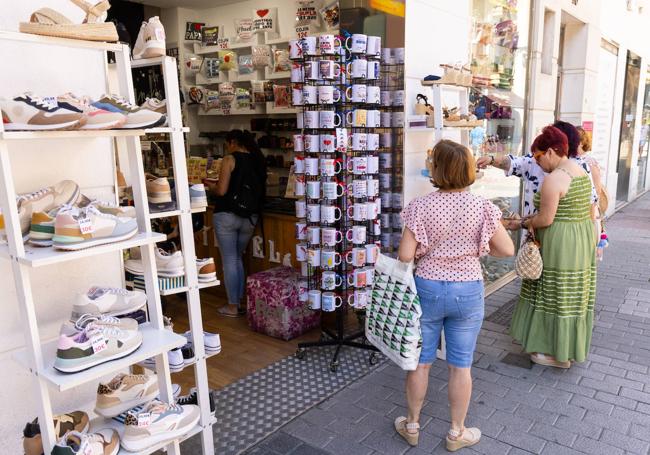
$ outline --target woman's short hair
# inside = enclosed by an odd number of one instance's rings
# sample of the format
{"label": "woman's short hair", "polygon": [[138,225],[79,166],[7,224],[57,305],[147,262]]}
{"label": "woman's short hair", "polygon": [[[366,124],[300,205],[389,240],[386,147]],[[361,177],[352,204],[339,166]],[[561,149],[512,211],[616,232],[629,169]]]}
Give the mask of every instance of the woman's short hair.
{"label": "woman's short hair", "polygon": [[559,121],[554,122],[552,126],[556,127],[566,135],[568,146],[568,157],[574,157],[578,156],[578,148],[580,144],[580,134],[575,126],[570,123],[557,120]]}
{"label": "woman's short hair", "polygon": [[539,151],[546,151],[550,148],[554,149],[559,156],[568,156],[568,151],[569,149],[567,136],[558,128],[549,125],[544,128],[540,134],[536,137],[531,146],[531,151],[533,154]]}
{"label": "woman's short hair", "polygon": [[587,152],[591,151],[592,147],[592,142],[591,135],[586,132],[582,127],[578,126],[575,127],[578,131],[580,135],[580,144],[582,147],[583,152]]}
{"label": "woman's short hair", "polygon": [[440,140],[434,147],[428,160],[429,164],[429,169],[431,177],[430,181],[436,187],[442,190],[452,190],[465,188],[473,184],[476,179],[475,161],[473,156],[468,148],[460,144],[450,140]]}

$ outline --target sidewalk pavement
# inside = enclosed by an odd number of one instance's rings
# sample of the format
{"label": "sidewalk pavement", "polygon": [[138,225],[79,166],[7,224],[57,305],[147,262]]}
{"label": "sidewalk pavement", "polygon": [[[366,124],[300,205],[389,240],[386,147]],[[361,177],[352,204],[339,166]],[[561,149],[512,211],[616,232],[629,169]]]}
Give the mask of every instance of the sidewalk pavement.
{"label": "sidewalk pavement", "polygon": [[[460,451],[465,454],[514,455],[527,453],[557,455],[586,453],[596,455],[650,454],[650,285],[650,193],[618,212],[606,225],[612,242],[598,271],[596,314],[591,351],[588,360],[565,371],[534,365],[531,369],[509,365],[501,361],[508,353],[521,353],[521,349],[507,333],[507,327],[486,321],[479,338],[473,369],[474,391],[466,425],[479,427],[483,433],[482,441],[473,448]],[[404,391],[405,373],[391,363],[387,363],[289,423],[247,453],[251,455],[303,454],[307,455],[445,454],[444,438],[449,425],[447,397],[447,372],[444,362],[438,361],[432,366],[427,397],[422,413],[420,443],[417,448],[410,448],[393,430],[393,418],[406,414]],[[514,282],[487,298],[486,314],[516,298],[519,284]]]}

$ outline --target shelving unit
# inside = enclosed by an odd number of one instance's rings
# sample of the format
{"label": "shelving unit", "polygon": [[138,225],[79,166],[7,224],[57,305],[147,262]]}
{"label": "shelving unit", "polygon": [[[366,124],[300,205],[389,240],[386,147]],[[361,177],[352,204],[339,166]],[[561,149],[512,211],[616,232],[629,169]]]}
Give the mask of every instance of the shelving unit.
{"label": "shelving unit", "polygon": [[[443,95],[443,91],[457,92],[459,97],[459,109],[462,114],[467,114],[469,107],[469,87],[456,85],[442,84],[423,84],[423,87],[431,89],[434,112],[434,128],[422,128],[422,130],[428,131],[434,133],[434,144],[443,139],[444,131],[456,131],[460,132],[461,143],[469,148],[469,130],[476,126],[448,126],[444,125],[443,111],[442,109],[443,105],[442,101]],[[419,130],[416,128],[409,128],[409,131]]]}
{"label": "shelving unit", "polygon": [[186,155],[183,133],[190,130],[183,127],[176,61],[172,56],[147,60],[147,66],[161,66],[166,97],[172,162],[174,178],[177,183],[175,188],[178,210],[148,214],[149,228],[151,219],[167,217],[178,217],[179,223],[181,246],[185,264],[185,286],[175,289],[161,290],[160,295],[168,295],[186,293],[192,342],[196,360],[192,363],[201,413],[201,418],[195,434],[201,433],[203,455],[214,454],[214,444],[212,426],[215,421],[210,411],[209,398],[210,393],[207,378],[206,354],[203,338],[203,327],[200,295],[199,290],[208,287],[220,285],[218,280],[208,283],[199,283],[198,277],[192,220],[192,213],[205,212],[205,208],[191,208],[189,190],[189,186],[181,182],[188,182]]}
{"label": "shelving unit", "polygon": [[[183,150],[182,129],[180,108],[170,110],[170,128],[158,128],[150,130],[56,131],[22,132],[6,132],[0,123],[0,208],[4,216],[8,244],[2,247],[0,256],[8,259],[11,264],[26,347],[15,357],[33,375],[34,397],[38,405],[37,415],[39,420],[44,452],[50,454],[58,436],[53,425],[52,390],[60,391],[95,382],[101,378],[124,369],[148,357],[154,357],[161,400],[168,402],[174,401],[167,351],[186,342],[183,336],[175,334],[164,328],[154,251],[154,244],[166,237],[151,230],[140,141],[140,136],[149,133],[169,133],[177,149]],[[114,143],[127,153],[132,180],[137,223],[140,233],[129,240],[71,252],[57,251],[51,248],[36,249],[24,246],[16,202],[16,194],[11,165],[12,154],[19,150],[14,141],[69,141],[95,137],[114,137]],[[31,284],[31,269],[118,251],[132,247],[140,247],[144,270],[148,312],[150,321],[140,327],[144,340],[142,346],[129,356],[73,374],[62,374],[52,368],[56,343],[41,344],[37,315]],[[133,103],[134,97],[129,47],[121,44],[84,41],[9,32],[0,32],[0,40],[18,42],[25,46],[47,46],[80,49],[100,53],[101,59],[106,62],[108,51],[114,52],[116,56],[117,85],[111,89]],[[188,267],[189,293],[197,303],[190,307],[191,321],[197,321],[194,343],[200,359],[204,357],[196,268]],[[201,408],[201,420],[196,432],[202,432],[204,454],[214,453],[211,428],[214,418],[210,413],[208,397],[203,392],[199,397]],[[164,442],[139,454],[148,454],[161,449],[172,455],[180,454],[179,439]],[[198,361],[195,367],[199,390],[207,391],[207,377],[204,361]],[[189,207],[189,190],[181,184],[177,189],[182,207]],[[190,209],[181,217],[183,228],[187,235],[191,235]],[[164,64],[170,74],[176,74],[176,67],[172,59],[165,59]],[[187,179],[184,155],[179,177]],[[173,97],[178,97],[178,83],[167,92]],[[107,153],[116,153],[113,144],[107,142],[105,146]],[[20,71],[19,65],[5,68],[5,72]],[[84,154],[82,143],[72,142],[70,146],[78,146]],[[103,71],[106,88],[109,84],[107,71]],[[194,253],[193,246],[185,255]]]}

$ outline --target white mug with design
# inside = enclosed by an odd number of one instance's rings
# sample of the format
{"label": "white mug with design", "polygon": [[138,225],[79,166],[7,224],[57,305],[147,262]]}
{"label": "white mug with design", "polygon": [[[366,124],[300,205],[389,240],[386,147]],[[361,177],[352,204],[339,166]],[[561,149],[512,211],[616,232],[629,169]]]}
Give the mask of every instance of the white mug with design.
{"label": "white mug with design", "polygon": [[381,98],[381,90],[379,86],[374,86],[370,85],[372,86],[367,86],[366,92],[367,94],[366,98],[366,102],[369,104],[380,104]]}
{"label": "white mug with design", "polygon": [[306,238],[306,234],[307,226],[305,222],[296,222],[295,224],[296,234],[296,238],[299,240],[305,240]]}
{"label": "white mug with design", "polygon": [[302,46],[304,55],[308,55],[310,56],[317,55],[317,38],[314,36],[307,36],[300,39]]}
{"label": "white mug with design", "polygon": [[367,207],[366,203],[356,203],[348,206],[348,217],[352,218],[355,221],[359,222],[366,221],[368,218]]}
{"label": "white mug with design", "polygon": [[303,262],[307,260],[307,244],[305,243],[300,243],[296,245],[296,260],[300,262]]}
{"label": "white mug with design", "polygon": [[338,37],[332,34],[326,34],[318,36],[318,42],[321,55],[335,55],[341,47],[341,42]]}
{"label": "white mug with design", "polygon": [[382,152],[384,153],[379,153],[379,164],[382,169],[388,169],[392,168],[393,164],[392,163],[392,153],[388,152]]}
{"label": "white mug with design", "polygon": [[355,289],[354,293],[348,296],[348,304],[354,308],[359,309],[363,309],[367,307],[369,300],[369,292],[365,289]]}
{"label": "white mug with design", "polygon": [[375,109],[370,109],[372,110],[367,110],[367,115],[366,126],[372,128],[376,128],[380,127],[381,112],[379,110]]}
{"label": "white mug with design", "polygon": [[317,114],[319,114],[319,127],[323,129],[332,129],[337,127],[341,125],[341,119],[340,115],[333,111],[324,110],[326,111],[318,111]]}
{"label": "white mug with design", "polygon": [[348,172],[351,172],[356,175],[364,175],[367,173],[368,161],[368,157],[361,156],[359,157],[353,157],[348,160],[347,164],[347,168]]}
{"label": "white mug with design", "polygon": [[296,152],[300,152],[304,151],[304,136],[301,134],[295,134],[293,135],[294,147],[294,151]]}
{"label": "white mug with design", "polygon": [[393,49],[393,53],[395,60],[396,64],[403,64],[405,61],[405,48],[395,48]]}
{"label": "white mug with design", "polygon": [[367,49],[368,36],[363,34],[353,34],[352,36],[347,38],[345,42],[345,48],[354,54],[358,54],[365,53]]}
{"label": "white mug with design", "polygon": [[368,156],[367,159],[367,174],[377,174],[379,171],[379,158],[376,156]]}
{"label": "white mug with design", "polygon": [[354,179],[351,185],[351,191],[350,191],[354,198],[364,198],[368,196],[367,189],[367,181],[360,179]]}
{"label": "white mug with design", "polygon": [[320,189],[321,182],[317,180],[315,181],[307,181],[306,184],[306,194],[308,198],[313,199],[320,199],[321,195],[321,187]]}
{"label": "white mug with design", "polygon": [[366,77],[368,80],[372,80],[379,79],[381,74],[380,71],[380,63],[377,61],[368,61],[366,68]]}
{"label": "white mug with design", "polygon": [[295,201],[295,207],[296,217],[299,218],[306,218],[306,202],[303,200],[299,200]]}
{"label": "white mug with design", "polygon": [[304,157],[305,167],[305,174],[309,176],[315,176],[319,175],[319,172],[318,167],[319,163],[318,158],[309,157],[305,158]]}
{"label": "white mug with design", "polygon": [[[392,185],[392,174],[386,173],[380,173],[379,176],[380,188],[383,190],[387,190],[391,189]],[[390,199],[391,195],[392,194],[388,193],[387,193]]]}
{"label": "white mug with design", "polygon": [[367,140],[368,134],[366,133],[353,133],[352,136],[352,149],[355,151],[365,151],[367,148]]}
{"label": "white mug with design", "polygon": [[366,252],[365,247],[357,247],[353,248],[345,254],[345,261],[350,264],[356,267],[361,267],[365,266],[366,260]]}
{"label": "white mug with design", "polygon": [[381,36],[368,36],[367,40],[367,44],[366,53],[368,56],[375,57],[380,57],[381,53]]}
{"label": "white mug with design", "polygon": [[366,282],[367,286],[372,286],[374,283],[375,272],[375,268],[373,267],[368,266],[363,269],[364,271],[365,269],[366,277]]}
{"label": "white mug with design", "polygon": [[304,128],[311,129],[315,129],[319,128],[319,111],[305,111],[298,114],[299,118],[301,117],[304,122]]}
{"label": "white mug with design", "polygon": [[367,196],[370,197],[374,197],[378,196],[379,192],[379,181],[376,179],[368,179],[367,181],[366,179],[367,192]]}
{"label": "white mug with design", "polygon": [[343,185],[337,182],[322,182],[322,195],[324,199],[334,200],[340,197],[344,194],[344,189]]}
{"label": "white mug with design", "polygon": [[346,71],[351,79],[365,79],[367,75],[368,67],[368,61],[364,59],[356,59],[346,65]]}
{"label": "white mug with design", "polygon": [[321,255],[321,266],[325,269],[332,269],[341,264],[341,256],[338,252],[331,250],[322,250]]}
{"label": "white mug with design", "polygon": [[289,40],[289,55],[290,59],[301,59],[303,56],[303,49],[302,44],[300,40],[294,40]]}
{"label": "white mug with design", "polygon": [[386,64],[391,65],[389,64],[394,64],[394,60],[392,50],[392,48],[387,48],[385,47],[381,49],[381,60]]}
{"label": "white mug with design", "polygon": [[304,104],[304,100],[302,87],[298,86],[294,86],[292,89],[292,105],[297,106],[301,106]]}
{"label": "white mug with design", "polygon": [[321,207],[319,206],[321,210],[321,219],[323,223],[332,224],[341,219],[342,213],[340,208],[336,206],[332,205],[324,205]]}
{"label": "white mug with design", "polygon": [[303,64],[304,76],[305,80],[309,80],[316,81],[320,79],[320,69],[318,61],[308,61]]}
{"label": "white mug with design", "polygon": [[367,138],[367,150],[370,151],[375,151],[379,149],[379,134],[377,133],[368,133]]}
{"label": "white mug with design", "polygon": [[321,158],[320,165],[321,175],[326,176],[332,177],[341,172],[342,168],[342,163],[340,159],[328,158]]}
{"label": "white mug with design", "polygon": [[303,175],[297,174],[296,177],[294,184],[294,195],[299,197],[304,196],[305,196],[305,192],[306,188],[304,177]]}
{"label": "white mug with design", "polygon": [[304,134],[304,148],[306,152],[313,153],[319,153],[319,146],[320,140],[319,135],[315,134]]}
{"label": "white mug with design", "polygon": [[293,62],[291,68],[291,75],[290,79],[292,83],[301,83],[305,81],[304,67],[302,64]]}
{"label": "white mug with design", "polygon": [[394,127],[404,127],[404,112],[393,112],[391,126]]}
{"label": "white mug with design", "polygon": [[392,96],[392,105],[395,106],[403,106],[404,104],[405,95],[405,91],[403,90],[394,90]]}
{"label": "white mug with design", "polygon": [[[390,133],[380,133],[380,147],[385,148],[390,148],[392,145],[392,134]],[[383,124],[383,119],[382,121],[382,126]]]}
{"label": "white mug with design", "polygon": [[380,102],[382,106],[387,107],[392,106],[392,91],[386,90],[380,92]]}
{"label": "white mug with design", "polygon": [[332,292],[322,292],[322,311],[329,312],[333,312],[342,305],[342,301],[341,297]]}
{"label": "white mug with design", "polygon": [[366,262],[369,264],[373,264],[376,262],[378,255],[379,251],[379,247],[375,244],[367,244],[365,245],[366,253]]}
{"label": "white mug with design", "polygon": [[348,87],[347,87],[345,92],[347,100],[356,103],[365,103],[367,99],[367,93],[368,87],[364,84],[354,84]]}
{"label": "white mug with design", "polygon": [[341,232],[334,228],[328,227],[321,227],[321,241],[323,246],[335,247],[338,244],[342,242],[343,236]]}
{"label": "white mug with design", "polygon": [[392,237],[391,232],[382,232],[380,236],[380,241],[383,248],[391,249],[392,245]]}
{"label": "white mug with design", "polygon": [[306,239],[308,244],[313,245],[320,245],[320,227],[316,226],[309,226],[307,229]]}
{"label": "white mug with design", "polygon": [[303,104],[310,105],[318,104],[318,87],[310,85],[304,85],[302,88]]}
{"label": "white mug with design", "polygon": [[367,230],[366,226],[358,226],[354,226],[346,232],[346,236],[347,240],[355,244],[365,244],[367,236]]}
{"label": "white mug with design", "polygon": [[320,310],[321,308],[321,291],[319,290],[310,290],[308,293],[308,301],[310,309],[315,310]]}
{"label": "white mug with design", "polygon": [[[380,117],[380,121],[381,127],[386,128],[391,126],[393,113],[391,112],[381,112]],[[389,133],[383,133],[386,134],[391,134]]]}
{"label": "white mug with design", "polygon": [[367,117],[368,111],[364,109],[355,109],[352,111],[348,111],[346,114],[346,124],[351,126],[358,127],[362,127],[362,128],[367,126]]}
{"label": "white mug with design", "polygon": [[379,209],[377,203],[373,201],[372,201],[364,203],[366,204],[366,215],[368,220],[373,220],[377,218],[379,214]]}
{"label": "white mug with design", "polygon": [[298,293],[299,301],[302,302],[307,302],[308,300],[308,284],[306,280],[303,280],[299,281],[299,289]]}
{"label": "white mug with design", "polygon": [[[342,285],[343,281],[342,277],[334,271],[323,271],[321,277],[321,289],[326,290],[334,290],[338,287]],[[324,265],[325,261],[321,260]],[[340,262],[340,256],[339,259]]]}
{"label": "white mug with design", "polygon": [[331,134],[320,134],[320,153],[335,153],[336,149],[335,145],[336,139],[335,135]]}
{"label": "white mug with design", "polygon": [[339,101],[341,96],[339,91],[334,86],[325,85],[317,87],[318,91],[318,99],[320,104],[331,104],[335,103]]}
{"label": "white mug with design", "polygon": [[313,269],[307,264],[306,259],[304,262],[300,262],[301,274],[302,277],[307,277],[311,275],[313,275]]}
{"label": "white mug with design", "polygon": [[367,285],[367,275],[365,269],[355,269],[352,273],[348,275],[348,284],[357,288],[365,288]]}
{"label": "white mug with design", "polygon": [[340,75],[340,64],[334,61],[330,60],[320,60],[319,63],[320,79],[327,80],[332,80],[336,78]]}
{"label": "white mug with design", "polygon": [[308,248],[307,251],[307,263],[311,266],[315,268],[316,267],[320,267],[321,262],[321,249],[319,248]]}
{"label": "white mug with design", "polygon": [[391,228],[391,214],[389,213],[382,213],[380,216],[381,225],[386,229],[387,229]]}
{"label": "white mug with design", "polygon": [[320,222],[321,216],[321,206],[318,204],[307,204],[307,215],[306,217],[308,221],[312,223],[316,223]]}
{"label": "white mug with design", "polygon": [[382,227],[380,218],[372,221],[371,229],[374,236],[379,236],[381,233],[381,227]]}

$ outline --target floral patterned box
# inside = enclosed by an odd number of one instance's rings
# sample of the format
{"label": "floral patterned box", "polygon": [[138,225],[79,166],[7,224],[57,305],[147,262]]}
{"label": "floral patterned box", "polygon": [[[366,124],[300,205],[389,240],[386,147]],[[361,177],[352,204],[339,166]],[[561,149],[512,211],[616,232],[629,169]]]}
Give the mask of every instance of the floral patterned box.
{"label": "floral patterned box", "polygon": [[298,297],[300,274],[290,267],[277,267],[270,270],[250,275],[247,280],[247,316],[249,325],[252,330],[285,340],[292,339],[320,325],[320,312],[310,310],[306,302],[300,302]]}

